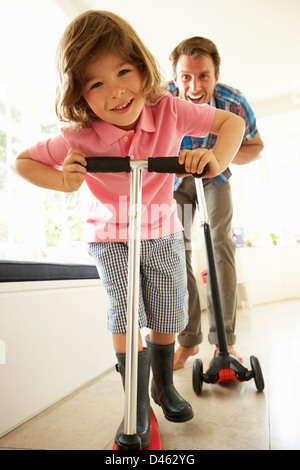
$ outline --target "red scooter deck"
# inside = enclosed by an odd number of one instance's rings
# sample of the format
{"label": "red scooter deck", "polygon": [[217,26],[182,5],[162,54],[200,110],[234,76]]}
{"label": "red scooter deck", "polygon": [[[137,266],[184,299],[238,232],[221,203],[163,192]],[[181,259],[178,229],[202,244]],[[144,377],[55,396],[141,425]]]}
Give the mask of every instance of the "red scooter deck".
{"label": "red scooter deck", "polygon": [[[160,435],[158,429],[158,425],[156,417],[151,407],[150,433],[150,445],[146,448],[142,450],[161,450],[161,440]],[[118,450],[116,444],[114,443],[112,450]]]}

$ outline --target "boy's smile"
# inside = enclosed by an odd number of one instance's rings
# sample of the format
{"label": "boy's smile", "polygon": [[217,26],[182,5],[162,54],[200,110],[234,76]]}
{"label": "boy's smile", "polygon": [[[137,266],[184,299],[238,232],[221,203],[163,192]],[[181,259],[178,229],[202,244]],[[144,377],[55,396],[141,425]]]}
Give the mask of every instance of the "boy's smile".
{"label": "boy's smile", "polygon": [[142,80],[140,72],[134,65],[126,63],[119,55],[110,52],[109,54],[100,56],[96,61],[92,62],[87,66],[86,73],[86,80],[83,89],[83,96],[89,106],[99,118],[116,126],[122,129],[129,130],[134,129],[139,118],[145,101],[141,95],[142,87]]}
{"label": "boy's smile", "polygon": [[123,112],[127,112],[129,106],[132,104],[133,100],[134,99],[130,100],[124,103],[124,104],[113,108],[113,111]]}

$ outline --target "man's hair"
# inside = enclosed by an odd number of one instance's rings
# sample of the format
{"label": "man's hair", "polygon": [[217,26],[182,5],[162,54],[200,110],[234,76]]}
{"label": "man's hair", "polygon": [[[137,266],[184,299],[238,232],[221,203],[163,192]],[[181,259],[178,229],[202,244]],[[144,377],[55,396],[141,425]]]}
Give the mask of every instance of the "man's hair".
{"label": "man's hair", "polygon": [[142,76],[142,95],[146,104],[154,105],[166,88],[163,82],[156,59],[145,46],[135,31],[125,20],[110,12],[104,11],[90,10],[75,18],[66,29],[60,41],[57,52],[58,83],[56,97],[56,113],[60,120],[74,124],[78,128],[89,127],[91,123],[99,119],[90,108],[83,97],[83,87],[86,79],[85,72],[87,65],[96,60],[102,55],[109,53],[114,53],[120,56],[125,62],[136,66]]}
{"label": "man's hair", "polygon": [[214,64],[215,70],[215,76],[218,76],[221,59],[216,46],[212,41],[206,38],[202,37],[195,36],[184,40],[173,50],[169,57],[172,65],[174,75],[176,76],[176,68],[180,55],[186,55],[191,56],[195,58],[202,55],[209,56],[212,58]]}

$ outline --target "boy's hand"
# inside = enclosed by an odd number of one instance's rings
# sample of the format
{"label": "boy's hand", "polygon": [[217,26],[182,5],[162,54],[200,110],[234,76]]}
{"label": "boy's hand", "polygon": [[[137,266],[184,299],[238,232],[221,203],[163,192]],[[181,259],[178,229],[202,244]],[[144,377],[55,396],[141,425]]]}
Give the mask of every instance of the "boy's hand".
{"label": "boy's hand", "polygon": [[71,148],[68,153],[63,163],[62,167],[62,171],[63,183],[65,188],[67,192],[71,192],[76,191],[80,188],[85,179],[87,171],[85,167],[87,164],[84,152],[79,149]]}
{"label": "boy's hand", "polygon": [[[201,174],[205,166],[208,165],[208,171],[204,177],[210,177],[218,175],[221,171],[219,163],[214,154],[212,150],[201,148],[192,150],[182,150],[179,155],[179,163],[185,165],[185,170],[189,173],[196,173]],[[176,175],[179,177],[188,176],[186,173],[181,175]]]}

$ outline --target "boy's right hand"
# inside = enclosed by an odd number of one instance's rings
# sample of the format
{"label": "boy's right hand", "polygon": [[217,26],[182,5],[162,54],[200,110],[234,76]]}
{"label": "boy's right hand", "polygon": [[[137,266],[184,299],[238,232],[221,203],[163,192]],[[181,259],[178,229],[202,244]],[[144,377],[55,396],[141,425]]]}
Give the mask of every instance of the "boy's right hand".
{"label": "boy's right hand", "polygon": [[68,152],[66,157],[62,165],[62,171],[63,183],[65,188],[67,192],[71,192],[76,191],[80,188],[85,179],[87,171],[85,167],[87,165],[85,153],[81,150],[76,148],[71,148]]}

